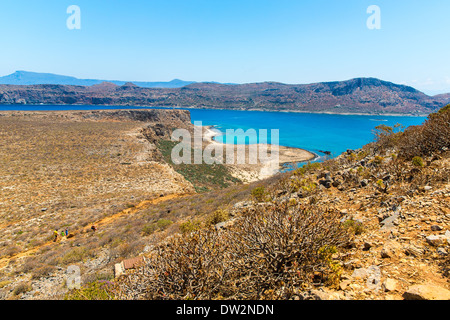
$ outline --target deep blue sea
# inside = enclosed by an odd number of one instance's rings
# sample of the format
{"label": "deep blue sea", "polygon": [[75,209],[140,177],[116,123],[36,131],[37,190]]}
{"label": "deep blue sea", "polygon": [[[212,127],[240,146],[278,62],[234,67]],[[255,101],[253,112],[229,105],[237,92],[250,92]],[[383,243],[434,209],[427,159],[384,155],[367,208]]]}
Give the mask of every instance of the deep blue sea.
{"label": "deep blue sea", "polygon": [[[192,121],[201,121],[203,125],[212,125],[225,134],[226,129],[241,129],[245,131],[249,129],[267,129],[269,133],[268,143],[270,140],[270,129],[279,129],[279,145],[300,148],[322,155],[319,150],[332,152],[332,156],[336,156],[348,149],[357,149],[373,140],[373,129],[380,124],[391,125],[400,124],[406,127],[413,125],[419,125],[426,121],[426,117],[382,116],[339,115],[321,114],[249,111],[217,110],[207,109],[190,109]],[[28,111],[39,110],[88,110],[111,109],[128,109],[121,106],[114,107],[96,106],[57,106],[35,105],[1,105],[0,110],[24,110]],[[215,140],[222,141],[236,141],[236,137],[218,136]],[[129,109],[146,109],[138,107],[129,107]]]}

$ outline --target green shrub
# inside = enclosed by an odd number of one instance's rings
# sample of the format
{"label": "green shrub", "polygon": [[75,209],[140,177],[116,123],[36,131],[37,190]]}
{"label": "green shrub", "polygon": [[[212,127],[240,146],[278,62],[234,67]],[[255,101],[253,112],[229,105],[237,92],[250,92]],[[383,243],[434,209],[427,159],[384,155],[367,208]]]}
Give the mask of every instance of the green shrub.
{"label": "green shrub", "polygon": [[200,230],[201,226],[200,222],[199,221],[195,221],[189,220],[189,221],[182,223],[179,227],[182,234],[187,234]]}
{"label": "green shrub", "polygon": [[412,164],[415,166],[419,167],[423,167],[424,165],[423,159],[421,157],[417,156],[412,159]]}
{"label": "green shrub", "polygon": [[328,273],[326,276],[326,284],[330,287],[337,288],[339,284],[342,272],[342,268],[339,262],[333,260],[333,255],[337,253],[338,251],[336,246],[328,246],[328,245],[319,249],[319,253],[320,259],[322,259],[327,266]]}
{"label": "green shrub", "polygon": [[67,253],[61,258],[61,262],[64,264],[69,264],[82,261],[82,260],[88,256],[88,254],[89,250],[85,247],[77,247],[79,248],[75,248]]}
{"label": "green shrub", "polygon": [[352,219],[350,219],[344,222],[344,227],[350,232],[355,235],[359,235],[363,233],[365,231],[363,226],[362,223],[359,222]]}
{"label": "green shrub", "polygon": [[161,219],[156,222],[151,223],[144,226],[142,231],[145,235],[149,235],[153,233],[158,230],[164,230],[172,224],[173,224],[173,221],[166,219]]}
{"label": "green shrub", "polygon": [[375,156],[373,160],[373,163],[377,165],[379,165],[383,163],[384,159],[384,157],[380,156]]}
{"label": "green shrub", "polygon": [[79,289],[75,289],[71,291],[65,296],[64,300],[115,300],[115,296],[114,287],[113,283],[109,281],[96,281],[86,285]]}
{"label": "green shrub", "polygon": [[265,193],[266,195],[265,188],[263,187],[258,187],[254,189],[253,189],[251,193],[251,196],[258,202],[262,202],[264,201]]}
{"label": "green shrub", "polygon": [[205,222],[205,225],[209,226],[211,225],[215,225],[222,222],[226,221],[229,219],[229,215],[227,211],[220,209],[218,210],[217,210],[209,216],[207,218]]}
{"label": "green shrub", "polygon": [[296,175],[303,175],[307,173],[321,168],[322,166],[322,164],[318,162],[313,162],[315,163],[308,162],[307,164],[303,165],[303,167],[296,169],[294,173]]}

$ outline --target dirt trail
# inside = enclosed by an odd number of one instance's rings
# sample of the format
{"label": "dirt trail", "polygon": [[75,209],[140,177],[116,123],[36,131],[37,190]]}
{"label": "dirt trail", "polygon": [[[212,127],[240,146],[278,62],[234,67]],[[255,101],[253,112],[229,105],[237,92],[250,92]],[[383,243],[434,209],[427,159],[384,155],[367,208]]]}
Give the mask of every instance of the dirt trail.
{"label": "dirt trail", "polygon": [[[109,216],[97,221],[94,223],[97,227],[100,226],[109,224],[115,221],[121,217],[125,215],[130,215],[134,214],[139,211],[153,205],[170,200],[178,198],[185,197],[192,194],[172,194],[165,196],[161,197],[150,200],[145,200],[141,202],[137,205],[126,209],[111,216]],[[40,245],[17,253],[9,257],[4,257],[0,259],[0,270],[4,269],[9,263],[10,259],[16,259],[26,257],[31,255],[35,253],[40,249],[47,246],[51,245],[55,243],[53,240],[48,242]],[[74,236],[70,239],[73,239],[80,235],[83,232],[89,231],[91,226],[87,226],[81,230],[73,232]],[[65,242],[65,239],[61,240]],[[58,243],[59,241],[55,242]]]}

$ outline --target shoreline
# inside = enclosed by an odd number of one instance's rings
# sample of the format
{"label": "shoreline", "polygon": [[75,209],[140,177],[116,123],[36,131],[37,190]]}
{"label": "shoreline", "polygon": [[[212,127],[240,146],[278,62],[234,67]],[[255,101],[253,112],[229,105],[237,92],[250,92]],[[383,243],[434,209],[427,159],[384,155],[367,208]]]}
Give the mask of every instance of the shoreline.
{"label": "shoreline", "polygon": [[[290,165],[294,166],[299,164],[304,163],[318,159],[320,156],[314,153],[304,149],[284,146],[278,146],[279,150],[278,161],[270,161],[253,165],[247,164],[240,164],[228,165],[232,170],[231,174],[247,183],[265,179],[277,174],[283,171]],[[203,126],[203,141],[208,143],[223,146],[227,145],[215,140],[213,138],[224,134],[212,125],[207,126]],[[246,149],[250,145],[245,145]],[[259,170],[259,174],[255,172]],[[269,148],[272,145],[268,144]]]}
{"label": "shoreline", "polygon": [[99,109],[79,109],[57,110],[19,110],[15,109],[9,110],[1,110],[1,106],[22,106],[20,107],[35,106],[39,107],[42,106],[63,106],[67,107],[74,106],[92,106],[94,105],[82,104],[0,104],[0,111],[78,111],[99,110],[108,110],[115,109],[119,110],[122,108],[129,110],[134,108],[139,109],[144,109],[148,108],[153,109],[167,109],[190,110],[213,110],[236,111],[262,112],[289,113],[319,114],[351,116],[376,116],[383,117],[381,116],[392,117],[426,117],[430,114],[420,114],[388,113],[384,114],[370,113],[353,113],[347,112],[317,111],[286,110],[277,110],[257,109],[227,108],[229,109],[221,108],[215,108],[195,107],[191,106],[187,107],[173,106],[148,106],[104,105],[99,106]]}

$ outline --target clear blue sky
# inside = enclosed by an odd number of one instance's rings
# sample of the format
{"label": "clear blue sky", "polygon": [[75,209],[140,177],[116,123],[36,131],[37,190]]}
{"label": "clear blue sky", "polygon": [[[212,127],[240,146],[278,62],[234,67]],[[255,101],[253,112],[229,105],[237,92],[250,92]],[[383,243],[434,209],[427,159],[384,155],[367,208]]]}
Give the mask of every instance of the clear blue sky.
{"label": "clear blue sky", "polygon": [[[429,93],[450,92],[450,1],[445,0],[258,0],[71,0],[1,0],[0,5],[0,76],[19,70],[56,73],[83,78],[135,81],[166,81],[176,78],[195,81],[212,81],[241,83],[271,81],[290,83],[309,83],[323,81],[344,80],[356,77],[375,77],[412,86]],[[368,5],[374,5],[381,7],[381,30],[369,30],[366,26]],[[66,26],[68,5],[78,5],[81,10],[81,30],[69,30]]]}

